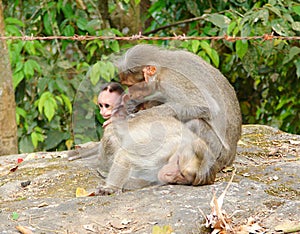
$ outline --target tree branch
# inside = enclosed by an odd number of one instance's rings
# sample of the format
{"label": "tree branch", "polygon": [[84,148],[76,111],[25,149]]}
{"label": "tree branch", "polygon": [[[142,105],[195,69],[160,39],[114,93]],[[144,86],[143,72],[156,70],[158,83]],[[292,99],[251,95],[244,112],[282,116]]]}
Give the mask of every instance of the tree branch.
{"label": "tree branch", "polygon": [[148,35],[153,34],[159,31],[172,27],[177,25],[182,24],[193,22],[198,20],[202,20],[206,18],[207,15],[203,15],[203,16],[192,18],[176,22],[175,22],[171,24],[160,27],[155,29],[148,32],[143,32],[143,35],[147,36]]}

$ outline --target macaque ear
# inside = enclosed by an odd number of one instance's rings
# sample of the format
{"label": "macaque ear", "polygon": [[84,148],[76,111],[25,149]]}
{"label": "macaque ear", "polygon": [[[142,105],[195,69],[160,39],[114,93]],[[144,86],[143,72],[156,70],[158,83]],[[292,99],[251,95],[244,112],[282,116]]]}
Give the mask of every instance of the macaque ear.
{"label": "macaque ear", "polygon": [[154,76],[152,75],[156,74],[157,70],[156,66],[150,65],[151,66],[147,66],[147,68],[149,76]]}
{"label": "macaque ear", "polygon": [[130,96],[128,94],[124,94],[122,97],[122,101],[121,104],[123,105],[127,103],[130,99]]}
{"label": "macaque ear", "polygon": [[157,71],[157,70],[156,66],[150,65],[147,66],[143,69],[145,81],[147,83],[149,82],[149,78],[155,75]]}

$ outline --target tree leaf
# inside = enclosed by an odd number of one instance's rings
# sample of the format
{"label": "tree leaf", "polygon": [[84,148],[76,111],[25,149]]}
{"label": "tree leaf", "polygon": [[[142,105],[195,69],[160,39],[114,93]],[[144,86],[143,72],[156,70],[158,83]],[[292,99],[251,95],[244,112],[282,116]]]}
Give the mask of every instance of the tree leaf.
{"label": "tree leaf", "polygon": [[235,29],[237,25],[237,22],[233,21],[228,25],[227,32],[227,34],[230,35],[234,28]]}
{"label": "tree leaf", "polygon": [[43,17],[44,28],[47,35],[53,35],[53,33],[51,25],[51,20],[48,13],[47,11]]}
{"label": "tree leaf", "polygon": [[51,121],[55,114],[55,112],[57,108],[57,104],[54,98],[52,96],[50,97],[49,98],[45,100],[44,105],[44,113],[49,122]]}
{"label": "tree leaf", "polygon": [[70,3],[66,3],[62,8],[62,10],[64,14],[64,16],[68,19],[72,19],[72,18],[74,14],[72,7]]}
{"label": "tree leaf", "polygon": [[31,77],[34,75],[34,71],[38,71],[36,72],[41,73],[41,69],[39,64],[34,60],[30,59],[29,59],[25,62],[24,67],[24,73],[26,77],[26,78],[30,78]]}
{"label": "tree leaf", "polygon": [[24,109],[20,107],[16,107],[16,113],[24,118],[26,118],[27,114],[25,110]]}
{"label": "tree leaf", "polygon": [[236,41],[236,52],[239,58],[242,59],[247,52],[248,50],[248,41],[247,41],[240,40]]}
{"label": "tree leaf", "polygon": [[34,151],[34,147],[32,143],[31,138],[29,135],[24,136],[26,137],[21,138],[21,139],[19,143],[19,147],[20,153],[27,153],[32,152]]}
{"label": "tree leaf", "polygon": [[38,144],[38,142],[43,142],[44,140],[44,138],[42,134],[37,132],[32,132],[31,134],[31,138],[34,148],[37,148]]}
{"label": "tree leaf", "polygon": [[200,44],[199,40],[192,40],[191,43],[192,51],[193,53],[197,53],[199,48]]}
{"label": "tree leaf", "polygon": [[45,145],[45,150],[48,150],[56,148],[59,144],[65,140],[69,139],[70,135],[68,132],[62,132],[58,130],[49,130],[51,131],[47,132],[47,138],[46,138],[44,143]]}
{"label": "tree leaf", "polygon": [[19,71],[19,72],[13,74],[13,86],[15,90],[16,88],[24,78],[25,77],[23,71]]}
{"label": "tree leaf", "polygon": [[26,78],[29,78],[33,76],[34,74],[34,67],[33,67],[31,62],[30,62],[31,60],[30,59],[28,60],[24,63],[24,73]]}
{"label": "tree leaf", "polygon": [[201,41],[200,44],[202,49],[210,56],[211,54],[211,48],[209,44],[207,44],[209,43],[205,41]]}
{"label": "tree leaf", "polygon": [[115,40],[111,42],[110,45],[109,45],[111,49],[115,52],[119,52],[120,51],[119,44],[117,40]]}
{"label": "tree leaf", "polygon": [[216,50],[213,49],[212,48],[211,53],[210,57],[214,65],[217,67],[219,66],[219,56]]}
{"label": "tree leaf", "polygon": [[86,30],[86,27],[88,23],[88,20],[85,18],[79,18],[78,20],[77,18],[76,25],[77,25],[79,29],[84,30]]}
{"label": "tree leaf", "polygon": [[24,47],[24,49],[29,53],[27,54],[34,55],[36,54],[36,50],[34,46],[34,43],[31,41],[26,41]]}
{"label": "tree leaf", "polygon": [[24,21],[23,23],[20,19],[19,21],[17,18],[10,17],[6,17],[8,18],[5,18],[5,22],[6,26],[8,24],[12,24],[17,25],[21,27],[25,27]]}
{"label": "tree leaf", "polygon": [[295,46],[292,46],[287,57],[286,55],[283,61],[283,64],[287,64],[288,63],[296,57],[294,56],[297,56],[300,52],[300,48]]}
{"label": "tree leaf", "polygon": [[300,16],[300,5],[295,5],[297,6],[293,6],[292,8],[294,12]]}
{"label": "tree leaf", "polygon": [[39,113],[40,113],[42,114],[45,102],[49,97],[51,97],[52,94],[48,91],[47,91],[43,93],[38,101],[38,107]]}
{"label": "tree leaf", "polygon": [[68,36],[74,36],[75,32],[75,30],[71,25],[67,25],[64,29],[63,31],[63,35]]}
{"label": "tree leaf", "polygon": [[297,61],[295,61],[296,71],[297,77],[300,78],[300,59],[297,59]]}
{"label": "tree leaf", "polygon": [[220,28],[227,28],[231,21],[228,17],[217,13],[213,14],[211,14],[207,15],[206,20],[209,21],[215,25]]}
{"label": "tree leaf", "polygon": [[300,22],[298,21],[296,22],[292,22],[292,29],[296,31],[300,31]]}
{"label": "tree leaf", "polygon": [[95,86],[98,82],[100,78],[101,68],[100,62],[98,62],[92,66],[90,73],[90,77],[91,83]]}
{"label": "tree leaf", "polygon": [[69,111],[70,115],[72,112],[72,105],[70,99],[66,96],[67,95],[61,94],[61,96],[63,100],[65,105]]}

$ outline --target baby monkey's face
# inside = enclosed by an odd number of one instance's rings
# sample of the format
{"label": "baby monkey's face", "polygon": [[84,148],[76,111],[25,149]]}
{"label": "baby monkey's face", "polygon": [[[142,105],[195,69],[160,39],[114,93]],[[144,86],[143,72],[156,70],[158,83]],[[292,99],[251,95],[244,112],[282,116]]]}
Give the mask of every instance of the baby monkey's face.
{"label": "baby monkey's face", "polygon": [[98,104],[100,111],[100,113],[104,119],[108,119],[111,117],[113,109],[118,105],[121,103],[122,99],[120,94],[116,92],[110,92],[109,90],[105,90],[101,92],[98,97]]}

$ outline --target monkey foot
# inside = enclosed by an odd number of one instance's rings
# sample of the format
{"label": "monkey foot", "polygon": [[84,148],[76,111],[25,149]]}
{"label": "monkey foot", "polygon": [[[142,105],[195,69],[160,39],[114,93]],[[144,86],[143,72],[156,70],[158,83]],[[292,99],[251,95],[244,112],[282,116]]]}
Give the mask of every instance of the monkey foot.
{"label": "monkey foot", "polygon": [[98,196],[105,196],[115,194],[119,194],[120,192],[121,191],[112,188],[101,186],[97,188],[95,193],[97,197]]}

